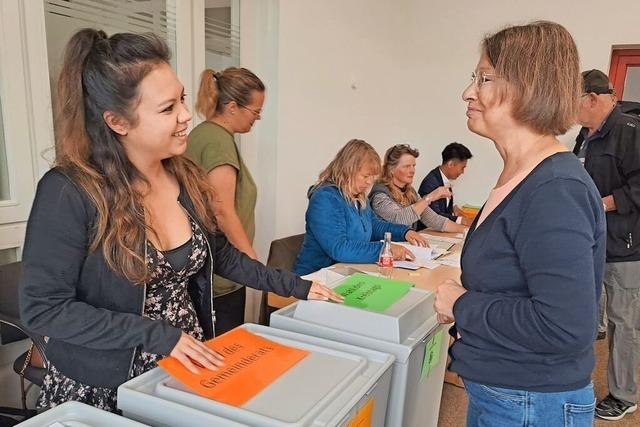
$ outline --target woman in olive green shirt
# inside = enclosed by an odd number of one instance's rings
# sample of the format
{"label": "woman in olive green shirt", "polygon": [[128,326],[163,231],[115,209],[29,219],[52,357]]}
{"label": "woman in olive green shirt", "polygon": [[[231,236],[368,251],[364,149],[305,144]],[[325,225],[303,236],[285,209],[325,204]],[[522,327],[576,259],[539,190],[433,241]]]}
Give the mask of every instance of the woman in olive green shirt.
{"label": "woman in olive green shirt", "polygon": [[[235,247],[256,260],[256,254],[252,246],[255,232],[255,221],[254,214],[257,195],[256,185],[240,154],[234,139],[234,133],[246,133],[250,131],[255,121],[259,120],[265,96],[265,86],[257,76],[247,69],[231,67],[217,73],[209,68],[202,73],[196,106],[196,110],[205,120],[189,133],[187,154],[207,171],[209,180],[217,195],[217,206],[214,207],[219,227]],[[244,286],[216,276],[214,283],[214,292],[216,315],[216,335],[221,334],[239,325],[244,323],[245,295]]]}

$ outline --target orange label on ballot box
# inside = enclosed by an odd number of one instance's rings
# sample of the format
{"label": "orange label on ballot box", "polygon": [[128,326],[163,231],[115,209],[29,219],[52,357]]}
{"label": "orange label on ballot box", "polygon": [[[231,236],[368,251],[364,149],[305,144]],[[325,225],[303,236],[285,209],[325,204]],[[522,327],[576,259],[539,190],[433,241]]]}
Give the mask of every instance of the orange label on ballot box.
{"label": "orange label on ballot box", "polygon": [[275,380],[310,353],[307,351],[282,345],[256,335],[242,328],[237,328],[207,342],[206,345],[224,356],[224,365],[216,371],[211,371],[200,367],[200,375],[193,374],[182,365],[177,359],[170,357],[161,360],[157,363],[172,376],[200,395],[225,403],[236,406],[240,406],[268,386]]}
{"label": "orange label on ballot box", "polygon": [[372,422],[373,409],[374,403],[373,399],[369,399],[369,400],[357,413],[349,422],[348,427],[370,427]]}

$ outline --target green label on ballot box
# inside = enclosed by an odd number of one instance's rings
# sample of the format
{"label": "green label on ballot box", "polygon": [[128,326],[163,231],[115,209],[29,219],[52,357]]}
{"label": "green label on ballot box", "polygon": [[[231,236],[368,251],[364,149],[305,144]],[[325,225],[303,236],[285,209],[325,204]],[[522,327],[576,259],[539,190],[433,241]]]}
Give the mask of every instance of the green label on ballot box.
{"label": "green label on ballot box", "polygon": [[377,312],[383,312],[406,294],[413,285],[407,282],[377,277],[361,273],[357,273],[347,278],[344,283],[334,289],[335,292],[345,297],[344,304],[347,305]]}
{"label": "green label on ballot box", "polygon": [[439,330],[430,340],[426,342],[425,347],[425,356],[423,361],[423,365],[421,373],[421,379],[424,379],[430,372],[433,367],[439,363],[440,357],[440,353],[442,341],[443,331]]}

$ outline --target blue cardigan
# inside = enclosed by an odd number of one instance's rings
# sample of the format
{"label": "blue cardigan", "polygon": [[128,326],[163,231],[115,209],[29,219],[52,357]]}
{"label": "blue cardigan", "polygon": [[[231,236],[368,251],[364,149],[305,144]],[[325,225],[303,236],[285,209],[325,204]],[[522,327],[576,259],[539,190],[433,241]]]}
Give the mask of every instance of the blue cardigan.
{"label": "blue cardigan", "polygon": [[541,392],[555,392],[576,390],[589,384],[594,363],[593,344],[597,330],[598,306],[604,271],[606,238],[605,217],[599,193],[584,168],[572,153],[564,152],[553,155],[544,160],[491,212],[477,229],[472,225],[464,245],[461,258],[462,284],[469,291],[458,299],[453,308],[457,330],[460,335],[451,348],[451,370],[472,381],[500,387]]}
{"label": "blue cardigan", "polygon": [[308,274],[338,262],[357,263],[372,263],[377,261],[382,245],[380,241],[388,231],[392,233],[392,239],[396,241],[404,241],[408,226],[386,222],[375,215],[368,203],[364,208],[358,209],[354,204],[347,201],[337,187],[331,184],[325,184],[311,189],[309,204],[306,214],[306,232],[302,247],[294,267],[294,272],[301,275]]}

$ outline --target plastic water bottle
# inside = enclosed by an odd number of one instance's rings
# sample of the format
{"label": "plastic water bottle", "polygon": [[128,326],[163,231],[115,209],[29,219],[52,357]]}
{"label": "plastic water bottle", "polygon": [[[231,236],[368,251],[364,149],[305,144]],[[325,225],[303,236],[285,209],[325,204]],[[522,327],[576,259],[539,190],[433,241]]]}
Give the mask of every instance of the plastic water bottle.
{"label": "plastic water bottle", "polygon": [[380,253],[378,262],[379,266],[379,272],[382,276],[387,278],[391,278],[393,270],[393,255],[391,247],[391,232],[386,232],[384,236],[384,241],[383,246]]}

